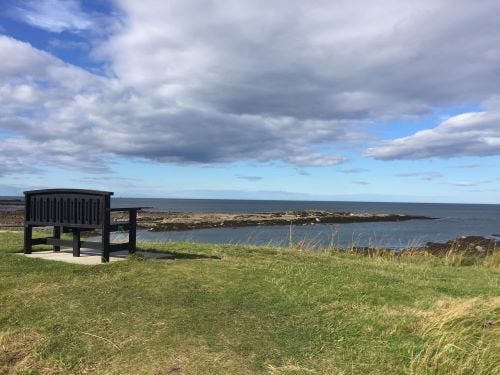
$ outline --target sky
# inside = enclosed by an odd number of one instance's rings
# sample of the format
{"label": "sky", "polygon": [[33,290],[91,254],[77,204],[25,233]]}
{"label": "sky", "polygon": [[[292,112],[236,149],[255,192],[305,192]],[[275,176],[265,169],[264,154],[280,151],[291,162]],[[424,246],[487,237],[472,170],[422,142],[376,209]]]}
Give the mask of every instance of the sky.
{"label": "sky", "polygon": [[62,187],[107,190],[123,197],[331,200],[364,201],[500,203],[500,29],[498,0],[346,1],[318,1],[126,0],[48,0],[22,1],[0,0],[0,195],[20,195],[25,190]]}

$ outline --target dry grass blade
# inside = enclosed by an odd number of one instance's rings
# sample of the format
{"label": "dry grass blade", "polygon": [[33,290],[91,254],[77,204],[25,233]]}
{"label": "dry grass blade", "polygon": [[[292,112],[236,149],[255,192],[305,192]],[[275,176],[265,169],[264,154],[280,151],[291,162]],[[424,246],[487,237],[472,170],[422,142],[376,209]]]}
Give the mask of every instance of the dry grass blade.
{"label": "dry grass blade", "polygon": [[422,328],[422,333],[425,339],[425,346],[423,350],[412,358],[410,374],[500,374],[500,326],[499,322],[500,316],[500,297],[489,299],[481,299],[475,298],[464,300],[451,300],[443,302],[437,305],[433,315],[428,318]]}
{"label": "dry grass blade", "polygon": [[96,335],[91,333],[85,332],[80,332],[83,334],[100,339],[109,343],[115,347],[117,349],[121,351],[121,348],[116,344],[110,340],[101,336]]}

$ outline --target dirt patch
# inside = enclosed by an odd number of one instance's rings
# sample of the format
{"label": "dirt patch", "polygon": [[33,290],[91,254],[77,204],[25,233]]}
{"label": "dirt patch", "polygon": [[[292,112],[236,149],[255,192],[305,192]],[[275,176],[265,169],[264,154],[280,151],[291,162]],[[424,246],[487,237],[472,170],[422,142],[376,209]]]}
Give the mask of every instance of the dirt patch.
{"label": "dirt patch", "polygon": [[44,347],[44,338],[37,330],[23,330],[3,333],[0,333],[0,374],[5,375],[24,373],[49,374],[59,374],[63,372],[60,369],[39,357],[37,353]]}

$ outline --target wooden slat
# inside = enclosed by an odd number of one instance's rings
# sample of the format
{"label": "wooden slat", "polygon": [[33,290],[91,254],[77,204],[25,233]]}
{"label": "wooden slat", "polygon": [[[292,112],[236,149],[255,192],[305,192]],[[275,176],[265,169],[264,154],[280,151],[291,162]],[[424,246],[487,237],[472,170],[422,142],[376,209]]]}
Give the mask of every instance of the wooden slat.
{"label": "wooden slat", "polygon": [[35,238],[37,239],[32,239],[31,241],[31,245],[36,245],[47,244],[48,242],[47,243],[47,238]]}
{"label": "wooden slat", "polygon": [[99,242],[81,241],[81,247],[84,248],[88,248],[98,250],[102,250],[102,244],[103,243]]}
{"label": "wooden slat", "polygon": [[73,245],[73,241],[71,240],[64,240],[51,237],[45,238],[46,242],[45,243],[50,245],[59,246],[67,246],[72,247]]}
{"label": "wooden slat", "polygon": [[116,244],[110,244],[110,252],[125,250],[128,250],[129,248],[129,244],[127,243],[120,243]]}

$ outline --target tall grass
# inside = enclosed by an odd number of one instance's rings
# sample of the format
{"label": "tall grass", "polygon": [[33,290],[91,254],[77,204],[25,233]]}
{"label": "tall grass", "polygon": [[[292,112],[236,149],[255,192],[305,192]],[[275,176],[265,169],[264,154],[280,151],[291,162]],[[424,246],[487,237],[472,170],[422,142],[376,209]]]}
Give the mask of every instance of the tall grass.
{"label": "tall grass", "polygon": [[422,326],[422,333],[425,340],[424,349],[414,355],[411,361],[410,368],[410,374],[446,374],[467,375],[471,374],[482,375],[489,375],[500,374],[500,296],[489,300],[476,298],[461,300],[449,300],[438,303],[433,314],[425,319]]}

